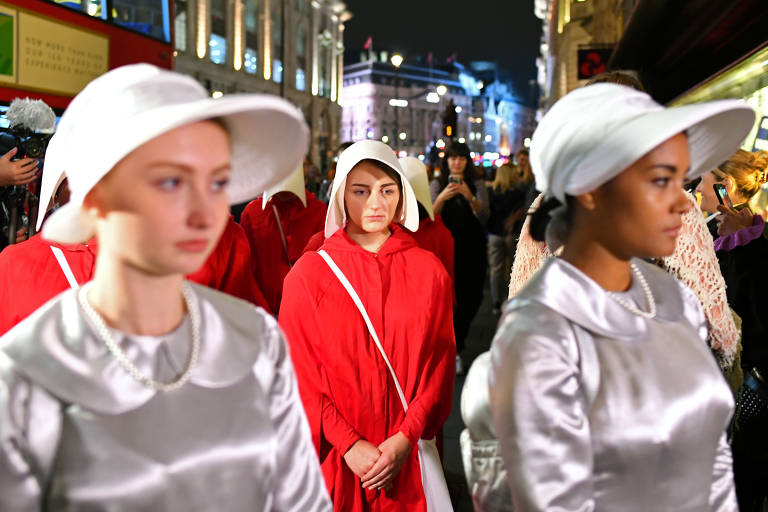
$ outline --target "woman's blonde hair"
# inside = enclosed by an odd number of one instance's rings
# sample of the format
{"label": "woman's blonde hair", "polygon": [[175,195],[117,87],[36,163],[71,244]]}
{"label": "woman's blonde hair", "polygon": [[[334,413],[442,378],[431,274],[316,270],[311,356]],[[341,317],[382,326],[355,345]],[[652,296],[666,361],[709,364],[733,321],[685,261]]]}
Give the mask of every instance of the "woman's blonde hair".
{"label": "woman's blonde hair", "polygon": [[505,192],[518,186],[521,179],[521,171],[516,167],[506,162],[497,169],[495,178],[492,185],[494,192],[501,193]]}
{"label": "woman's blonde hair", "polygon": [[725,162],[713,171],[719,182],[728,177],[733,183],[738,194],[742,197],[744,201],[748,201],[759,191],[761,186],[766,182],[766,172],[768,172],[768,152],[764,151],[750,152],[740,149]]}

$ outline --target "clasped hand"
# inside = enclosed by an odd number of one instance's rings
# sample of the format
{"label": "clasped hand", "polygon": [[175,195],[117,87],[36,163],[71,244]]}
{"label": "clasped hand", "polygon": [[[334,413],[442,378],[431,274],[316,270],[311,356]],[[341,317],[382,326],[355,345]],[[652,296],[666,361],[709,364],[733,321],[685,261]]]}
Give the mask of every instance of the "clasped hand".
{"label": "clasped hand", "polygon": [[345,461],[350,468],[361,480],[363,487],[375,490],[391,488],[393,481],[403,466],[412,448],[410,443],[404,434],[399,432],[386,440],[377,447],[371,443],[362,439],[357,441],[347,452],[344,456]]}

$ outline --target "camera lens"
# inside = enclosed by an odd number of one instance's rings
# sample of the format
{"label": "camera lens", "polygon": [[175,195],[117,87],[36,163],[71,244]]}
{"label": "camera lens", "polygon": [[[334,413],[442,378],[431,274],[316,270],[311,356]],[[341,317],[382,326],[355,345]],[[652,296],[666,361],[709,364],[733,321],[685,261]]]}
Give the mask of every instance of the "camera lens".
{"label": "camera lens", "polygon": [[27,157],[34,158],[41,158],[44,156],[45,148],[45,144],[40,140],[32,138],[29,138],[26,142],[24,146],[25,153]]}

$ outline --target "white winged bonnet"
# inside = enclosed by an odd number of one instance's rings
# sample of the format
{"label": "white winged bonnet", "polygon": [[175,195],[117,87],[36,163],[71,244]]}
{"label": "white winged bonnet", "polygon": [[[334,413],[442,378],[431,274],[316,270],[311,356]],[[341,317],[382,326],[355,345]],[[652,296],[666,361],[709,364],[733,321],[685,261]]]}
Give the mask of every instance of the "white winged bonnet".
{"label": "white winged bonnet", "polygon": [[353,144],[340,155],[337,166],[330,197],[325,226],[325,238],[329,237],[346,224],[346,211],[344,205],[344,193],[347,177],[351,170],[359,163],[364,160],[375,160],[394,170],[401,177],[402,189],[402,206],[400,219],[393,219],[414,233],[419,227],[419,217],[417,200],[413,190],[392,148],[382,142],[371,140],[363,140]]}

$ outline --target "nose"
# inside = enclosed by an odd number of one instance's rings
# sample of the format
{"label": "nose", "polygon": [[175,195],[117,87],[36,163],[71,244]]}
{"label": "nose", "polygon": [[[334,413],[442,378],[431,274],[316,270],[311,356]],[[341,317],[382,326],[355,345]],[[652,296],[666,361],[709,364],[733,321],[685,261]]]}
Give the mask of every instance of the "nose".
{"label": "nose", "polygon": [[213,225],[215,216],[213,200],[207,184],[200,183],[196,183],[191,186],[187,201],[188,201],[187,207],[188,209],[187,222],[190,227],[197,229],[207,229]]}
{"label": "nose", "polygon": [[376,193],[371,193],[368,198],[366,205],[370,210],[377,211],[383,208],[386,201],[381,192],[377,191]]}
{"label": "nose", "polygon": [[676,213],[683,214],[689,211],[692,207],[691,201],[689,200],[688,193],[681,187],[674,204],[674,209]]}

